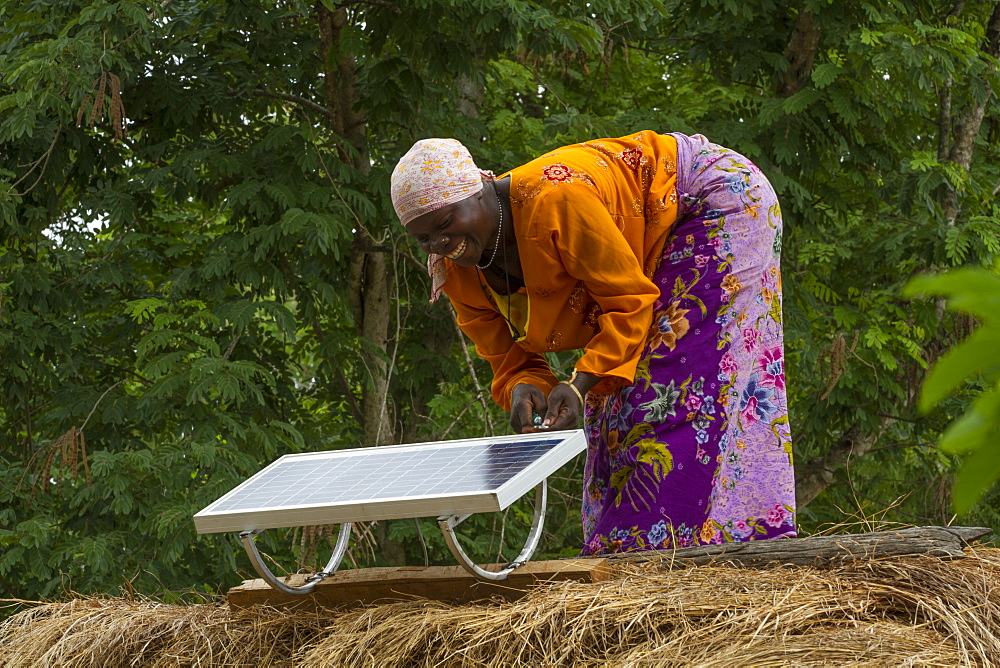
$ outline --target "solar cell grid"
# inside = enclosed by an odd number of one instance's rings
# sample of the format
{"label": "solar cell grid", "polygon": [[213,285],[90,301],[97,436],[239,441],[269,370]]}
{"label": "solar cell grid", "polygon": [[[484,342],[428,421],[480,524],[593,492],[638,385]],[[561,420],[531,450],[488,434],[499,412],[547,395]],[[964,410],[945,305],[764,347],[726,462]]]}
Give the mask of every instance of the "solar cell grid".
{"label": "solar cell grid", "polygon": [[430,447],[382,453],[374,451],[343,451],[324,458],[290,460],[268,468],[245,490],[225,496],[205,510],[213,513],[258,508],[276,508],[309,505],[326,505],[349,501],[370,501],[382,498],[394,498],[495,490],[558,443],[561,439],[539,439],[525,442],[480,445],[470,448],[458,461],[450,448]]}
{"label": "solar cell grid", "polygon": [[196,528],[202,533],[410,517],[502,510],[587,446],[581,431],[569,431],[413,445],[393,446],[290,455],[282,457],[195,515]]}

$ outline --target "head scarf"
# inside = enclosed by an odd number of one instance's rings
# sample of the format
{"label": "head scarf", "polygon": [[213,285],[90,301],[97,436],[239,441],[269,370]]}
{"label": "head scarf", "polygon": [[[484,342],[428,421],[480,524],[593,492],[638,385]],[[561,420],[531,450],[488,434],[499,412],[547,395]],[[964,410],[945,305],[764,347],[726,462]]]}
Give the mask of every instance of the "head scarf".
{"label": "head scarf", "polygon": [[[454,138],[430,138],[417,141],[398,162],[391,176],[391,198],[396,213],[404,227],[419,216],[467,198],[482,190],[482,176],[492,177],[492,173],[479,170],[467,148]],[[428,258],[428,273],[432,280],[430,303],[436,302],[446,279],[446,269],[443,257],[431,253]]]}

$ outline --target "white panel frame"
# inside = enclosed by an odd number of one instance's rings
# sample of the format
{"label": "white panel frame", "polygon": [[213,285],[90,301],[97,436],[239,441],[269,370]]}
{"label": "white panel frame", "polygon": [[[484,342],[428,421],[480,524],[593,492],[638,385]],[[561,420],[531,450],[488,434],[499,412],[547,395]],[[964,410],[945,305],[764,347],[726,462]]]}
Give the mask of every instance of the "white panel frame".
{"label": "white panel frame", "polygon": [[[274,528],[449,515],[456,515],[502,511],[586,448],[586,440],[582,430],[561,431],[417,444],[411,444],[284,455],[195,515],[194,520],[198,534],[234,531],[250,531]],[[213,507],[249,488],[268,471],[286,461],[297,459],[332,459],[351,456],[360,450],[376,451],[418,449],[439,445],[445,448],[482,444],[524,441],[529,437],[537,439],[562,438],[562,441],[496,490],[464,493],[445,496],[431,495],[386,498],[375,501],[351,502],[323,505],[296,505],[274,510],[260,508],[213,512]]]}

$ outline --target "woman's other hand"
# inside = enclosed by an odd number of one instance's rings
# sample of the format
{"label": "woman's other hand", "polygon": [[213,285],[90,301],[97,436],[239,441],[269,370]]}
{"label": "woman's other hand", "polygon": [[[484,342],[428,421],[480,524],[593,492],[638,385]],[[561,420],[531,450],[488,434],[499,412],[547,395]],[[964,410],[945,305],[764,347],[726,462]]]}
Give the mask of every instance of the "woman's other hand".
{"label": "woman's other hand", "polygon": [[534,425],[533,415],[546,415],[547,404],[544,393],[534,385],[526,383],[520,383],[512,390],[511,409],[511,426],[514,433],[533,433],[539,431]]}
{"label": "woman's other hand", "polygon": [[584,372],[575,373],[573,380],[560,382],[550,392],[548,396],[548,407],[542,423],[542,429],[556,430],[575,429],[579,427],[580,417],[584,410],[584,398],[591,388],[599,382],[600,377]]}
{"label": "woman's other hand", "polygon": [[580,416],[583,409],[581,401],[576,392],[566,383],[559,383],[553,387],[548,396],[548,410],[544,415],[542,430],[558,430],[578,428]]}

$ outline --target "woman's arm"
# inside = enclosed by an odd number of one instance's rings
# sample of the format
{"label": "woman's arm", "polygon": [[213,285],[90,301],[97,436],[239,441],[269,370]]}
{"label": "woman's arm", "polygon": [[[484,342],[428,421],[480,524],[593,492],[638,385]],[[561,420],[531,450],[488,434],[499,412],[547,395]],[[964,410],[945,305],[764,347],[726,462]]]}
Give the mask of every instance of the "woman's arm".
{"label": "woman's arm", "polygon": [[534,387],[545,396],[557,382],[543,354],[530,353],[513,341],[508,326],[499,313],[491,308],[475,305],[463,300],[459,291],[454,290],[455,286],[450,285],[449,296],[457,314],[459,326],[475,344],[477,353],[491,365],[494,376],[491,386],[492,396],[503,409],[512,411],[512,395],[518,384],[527,384]]}
{"label": "woman's arm", "polygon": [[646,275],[639,259],[645,224],[641,217],[613,217],[599,193],[591,186],[581,183],[561,184],[533,201],[532,218],[538,221],[536,231],[539,248],[561,266],[570,277],[581,280],[602,311],[598,318],[598,330],[584,348],[584,353],[577,362],[576,370],[601,377],[599,391],[611,390],[616,385],[633,383],[640,353],[651,324],[654,305],[661,291]]}

